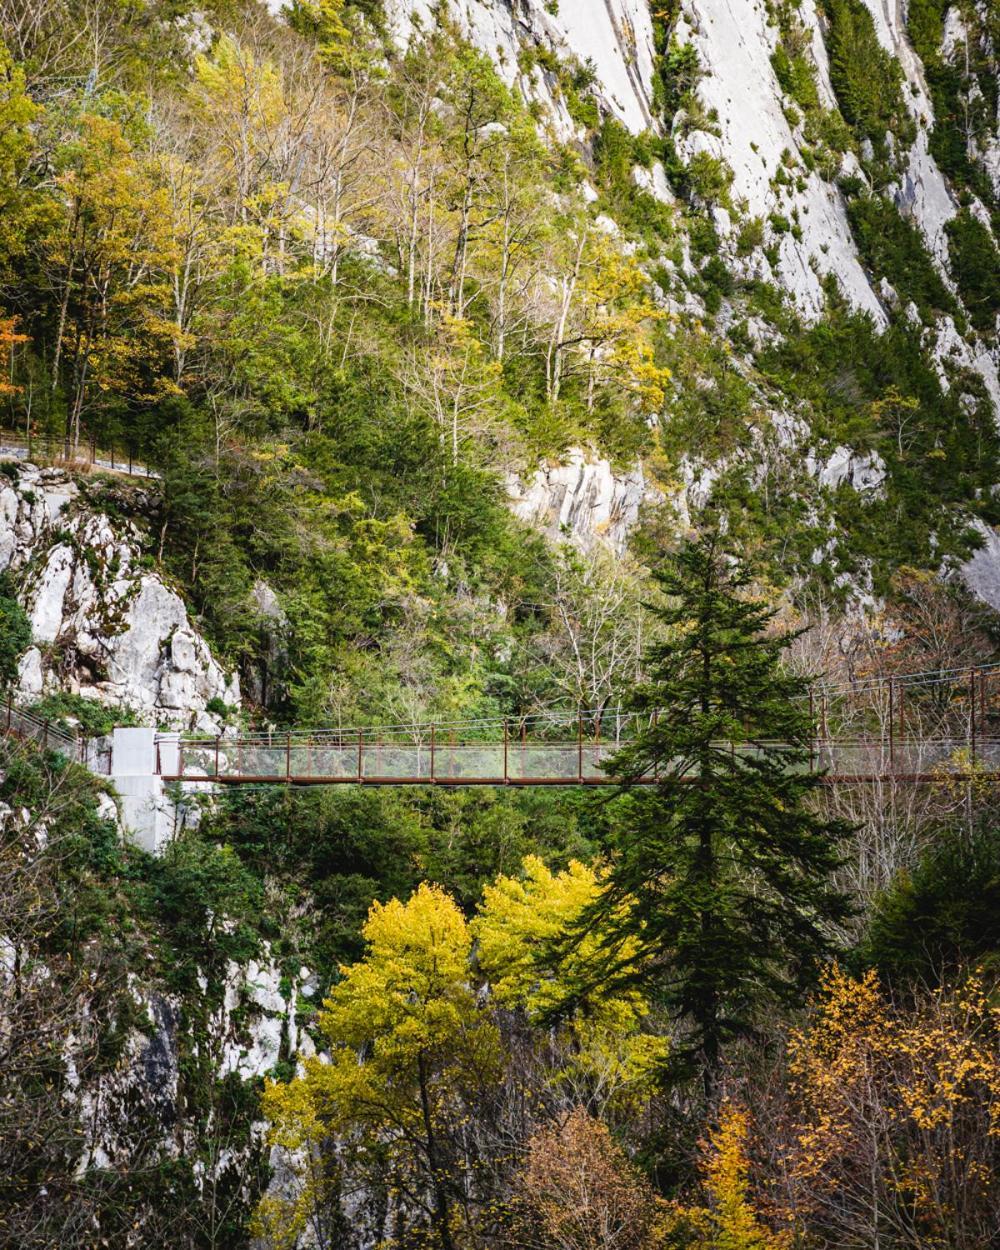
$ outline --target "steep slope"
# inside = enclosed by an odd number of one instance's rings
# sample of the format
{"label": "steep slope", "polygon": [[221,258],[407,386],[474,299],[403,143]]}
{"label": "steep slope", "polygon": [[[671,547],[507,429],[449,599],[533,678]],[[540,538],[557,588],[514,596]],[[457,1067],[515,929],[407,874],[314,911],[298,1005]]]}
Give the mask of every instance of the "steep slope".
{"label": "steep slope", "polygon": [[[650,6],[643,0],[586,0],[582,3],[545,4],[537,0],[462,0],[450,9],[469,39],[494,59],[505,81],[550,107],[562,135],[572,134],[576,128],[551,74],[537,66],[526,69],[521,59],[525,46],[542,47],[558,55],[569,55],[593,67],[595,89],[603,106],[635,133],[656,125],[653,82],[656,53]],[[433,24],[434,4],[429,0],[387,0],[385,11],[394,37],[404,43]]]}
{"label": "steep slope", "polygon": [[[794,488],[816,537],[811,563],[842,579],[845,541],[862,585],[868,580],[866,542],[833,517],[843,516],[845,477],[822,466],[853,458],[881,465],[874,484],[862,473],[856,523],[914,472],[907,436],[897,428],[897,464],[882,461],[884,397],[905,393],[921,414],[907,423],[925,429],[928,456],[943,456],[940,430],[963,412],[976,415],[959,443],[970,448],[979,437],[973,429],[1000,421],[999,293],[986,294],[968,275],[979,266],[1000,285],[995,242],[997,121],[995,22],[988,5],[915,5],[907,16],[901,4],[848,0],[792,5],[744,0],[689,0],[654,15],[644,3],[510,3],[475,0],[450,7],[461,28],[547,116],[554,136],[596,156],[599,205],[633,238],[682,323],[693,314],[731,332],[733,358],[770,423],[776,455],[789,461],[786,476],[802,464],[814,466],[816,488],[800,480]],[[882,383],[850,383],[859,415],[868,407],[875,420],[851,420],[845,404],[836,418],[819,389],[807,395],[785,368],[775,377],[776,347],[799,339],[831,318],[831,300],[868,319],[869,355]],[[676,483],[728,480],[739,461],[750,490],[758,491],[763,448],[759,434],[724,454],[680,433],[672,441],[676,471],[658,484],[674,495]],[[573,103],[561,65],[586,66],[583,93],[635,137],[632,195],[606,181],[607,129],[587,122]],[[403,42],[430,21],[428,9],[394,0],[387,6],[393,32]],[[564,483],[551,481],[548,496],[524,511],[536,516],[579,515],[586,509],[563,504]],[[675,390],[670,406],[685,419],[691,402],[680,386],[713,387],[712,370],[693,370]],[[966,488],[939,484],[940,505],[960,519]],[[683,515],[707,495],[682,487],[676,503]],[[973,495],[982,502],[998,471],[984,466]],[[776,316],[767,289],[782,293],[788,313]],[[640,206],[645,195],[670,207],[662,215]],[[826,373],[828,395],[841,388],[833,371]],[[831,545],[821,536],[828,523],[837,536]],[[933,559],[929,547],[906,558]],[[547,490],[541,476],[528,495]],[[597,511],[613,508],[613,491]]]}
{"label": "steep slope", "polygon": [[[919,0],[908,15],[850,0],[763,5],[746,0],[691,0],[663,10],[637,0],[507,0],[269,5],[248,2],[189,12],[169,3],[123,18],[117,52],[94,87],[102,111],[57,109],[38,26],[8,16],[5,37],[23,54],[5,89],[13,199],[2,308],[19,319],[11,342],[12,413],[69,442],[104,433],[132,443],[163,471],[164,513],[144,558],[133,547],[121,605],[170,585],[185,593],[193,624],[271,713],[329,720],[482,712],[574,694],[521,680],[557,592],[552,551],[530,543],[504,509],[550,536],[654,558],[707,503],[719,505],[790,593],[883,595],[900,566],[960,565],[998,517],[997,357],[991,167],[996,138],[994,34],[987,9]],[[142,611],[120,637],[132,639],[163,610],[147,651],[174,650],[183,681],[146,658],[108,658],[63,592],[85,571],[62,549],[26,592],[40,639],[106,668],[84,684],[122,698],[135,666],[144,710],[178,720],[235,698],[205,665],[176,604]],[[99,221],[92,252],[66,247],[76,220]],[[283,638],[265,630],[256,596],[264,585]],[[40,689],[39,650],[24,665],[28,685]],[[52,399],[42,417],[32,399],[41,376]],[[70,10],[44,36],[58,44]],[[180,64],[158,64],[159,39]],[[85,347],[99,323],[101,350]]]}
{"label": "steep slope", "polygon": [[[807,317],[819,317],[825,304],[822,276],[832,274],[854,308],[871,313],[877,326],[884,327],[885,313],[858,256],[841,193],[817,168],[808,168],[802,163],[803,125],[785,105],[772,61],[780,34],[765,6],[752,0],[695,0],[683,8],[674,33],[679,45],[695,48],[704,73],[696,88],[697,98],[712,123],[713,130],[690,129],[677,146],[686,159],[703,150],[726,162],[733,172],[732,197],[746,204],[746,213],[766,221],[777,244],[778,262],[772,267],[761,254],[755,258],[763,276],[778,283]],[[808,0],[796,10],[815,62],[818,106],[824,110],[836,107],[815,6]],[[772,219],[777,215],[795,222],[800,229],[775,235]],[[795,170],[793,183],[775,183],[775,175],[783,169]]]}
{"label": "steep slope", "polygon": [[[854,241],[839,178],[870,175],[871,141],[859,135],[860,153],[852,151],[842,132],[832,161],[815,160],[830,139],[814,133],[809,113],[833,117],[838,109],[827,44],[832,23],[813,0],[794,6],[747,0],[684,0],[674,14],[658,10],[656,25],[644,0],[582,0],[550,6],[536,0],[464,0],[450,9],[471,41],[495,59],[503,78],[549,108],[560,137],[582,134],[567,113],[565,99],[554,77],[535,64],[525,72],[524,49],[533,46],[589,66],[599,106],[634,133],[671,131],[684,163],[703,151],[724,162],[732,173],[730,196],[742,215],[769,222],[768,238],[777,249],[777,262],[771,265],[762,247],[753,257],[758,276],[775,280],[807,318],[819,318],[825,305],[823,275],[832,275],[853,307],[871,314],[877,327],[884,328],[890,294],[882,290]],[[876,40],[900,70],[899,94],[906,112],[889,127],[891,149],[888,193],[905,218],[914,221],[946,285],[954,292],[947,229],[970,192],[947,181],[931,151],[936,113],[922,63],[911,43],[902,4],[865,0]],[[980,40],[987,68],[996,70],[986,3],[970,8],[979,26],[969,30],[959,5],[945,5],[939,54],[950,65],[961,61],[968,40]],[[669,47],[693,49],[699,66],[694,91],[699,113],[665,114],[659,77],[668,82],[680,76],[670,62]],[[982,376],[1000,413],[997,345],[971,345],[946,321],[937,353],[949,352]],[[431,22],[431,5],[390,0],[386,6],[393,33],[404,41]],[[995,181],[999,143],[994,99],[993,122],[968,143],[970,160]],[[977,80],[967,73],[966,99],[983,98]],[[989,211],[973,197],[973,212],[988,225]],[[796,229],[774,228],[775,217],[794,222]],[[657,183],[662,199],[674,199],[663,183]],[[720,234],[727,235],[732,223],[723,215]],[[794,46],[794,64],[789,68],[787,45]]]}

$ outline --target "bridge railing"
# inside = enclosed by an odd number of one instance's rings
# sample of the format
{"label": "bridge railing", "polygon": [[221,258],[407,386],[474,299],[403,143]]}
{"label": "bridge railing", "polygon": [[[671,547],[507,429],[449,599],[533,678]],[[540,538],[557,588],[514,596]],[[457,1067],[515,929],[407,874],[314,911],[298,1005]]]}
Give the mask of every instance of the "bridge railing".
{"label": "bridge railing", "polygon": [[967,739],[970,748],[977,748],[979,741],[1000,733],[1000,665],[985,665],[965,668],[870,676],[835,684],[817,683],[809,697],[818,735],[829,738],[870,736],[883,738],[890,748],[903,740]]}
{"label": "bridge railing", "polygon": [[0,727],[6,735],[24,741],[32,741],[69,759],[84,765],[96,773],[108,775],[111,768],[111,750],[104,739],[91,737],[67,730],[29,710],[15,705],[9,697],[7,702],[0,710]]}
{"label": "bridge railing", "polygon": [[606,778],[601,765],[617,750],[616,742],[523,740],[469,741],[434,734],[415,742],[361,733],[342,737],[293,735],[207,740],[184,740],[178,746],[178,776],[185,779],[238,778],[249,780],[287,779],[340,781],[451,782],[502,784],[508,782],[543,784]]}
{"label": "bridge railing", "polygon": [[[617,709],[570,714],[549,710],[506,721],[487,720],[328,730],[269,731],[214,738],[183,737],[162,774],[191,780],[483,784],[589,784],[610,781],[606,765],[616,750],[665,711],[636,714]],[[808,696],[815,737],[810,745],[808,766],[835,778],[930,778],[940,775],[1000,773],[1000,664],[973,668],[865,677],[837,684],[817,683]],[[757,749],[753,743],[720,743],[718,748],[747,755]]]}
{"label": "bridge railing", "polygon": [[[607,766],[621,743],[588,740],[538,741],[508,738],[495,743],[437,737],[414,744],[364,735],[313,738],[290,734],[280,736],[181,741],[176,750],[176,777],[183,780],[320,783],[503,785],[609,784],[615,781]],[[979,738],[974,758],[967,736],[933,739],[895,739],[891,744],[885,737],[863,736],[852,738],[816,739],[809,750],[783,743],[716,742],[715,751],[749,759],[766,749],[784,751],[796,758],[788,767],[824,773],[835,779],[910,778],[1000,772],[1000,738]],[[675,761],[663,770],[681,779],[694,774],[694,767]],[[648,784],[660,779],[652,770],[642,780]]]}

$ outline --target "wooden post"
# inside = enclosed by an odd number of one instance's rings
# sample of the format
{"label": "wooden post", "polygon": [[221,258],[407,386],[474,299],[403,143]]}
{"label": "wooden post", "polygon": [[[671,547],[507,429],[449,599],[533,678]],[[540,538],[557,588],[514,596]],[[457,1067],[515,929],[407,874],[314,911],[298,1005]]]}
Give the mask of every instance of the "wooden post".
{"label": "wooden post", "polygon": [[583,722],[582,711],[578,715],[578,781],[582,784],[584,779],[583,764]]}
{"label": "wooden post", "polygon": [[436,738],[436,733],[434,723],[430,728],[430,779],[432,783],[435,781],[435,760]]}
{"label": "wooden post", "polygon": [[360,783],[363,779],[363,731],[359,728],[358,735],[358,751],[357,778]]}
{"label": "wooden post", "polygon": [[506,717],[503,722],[503,780],[505,785],[509,783],[509,772],[508,768],[509,750],[509,729]]}
{"label": "wooden post", "polygon": [[973,667],[970,671],[970,703],[969,732],[971,752],[971,762],[974,770],[977,760],[976,713],[976,697],[977,687],[976,682],[977,670]]}
{"label": "wooden post", "polygon": [[290,781],[291,775],[291,745],[290,730],[286,734],[286,781]]}
{"label": "wooden post", "polygon": [[184,774],[183,753],[183,738],[178,738],[178,775],[182,778]]}

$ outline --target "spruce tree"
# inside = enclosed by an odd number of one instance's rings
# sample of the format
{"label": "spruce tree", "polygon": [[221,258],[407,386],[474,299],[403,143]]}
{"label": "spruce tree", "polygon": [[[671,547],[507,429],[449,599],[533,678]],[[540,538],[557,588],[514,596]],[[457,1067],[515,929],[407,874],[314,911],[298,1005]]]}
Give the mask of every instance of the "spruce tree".
{"label": "spruce tree", "polygon": [[775,610],[751,595],[752,570],[728,550],[717,529],[683,547],[672,566],[656,574],[664,604],[651,609],[661,622],[663,639],[647,650],[645,683],[635,689],[630,702],[644,727],[607,763],[608,771],[623,782],[612,825],[608,886],[586,920],[603,931],[603,981],[642,981],[647,992],[653,991],[676,1022],[679,1035],[670,1060],[674,1077],[689,1077],[700,1071],[709,1089],[726,1041],[753,1031],[775,1005],[797,1000],[830,944],[835,925],[850,913],[846,898],[831,884],[846,826],[823,818],[810,801],[821,779],[810,767],[812,727],[807,683],[782,667],[783,654],[795,635],[774,629]]}

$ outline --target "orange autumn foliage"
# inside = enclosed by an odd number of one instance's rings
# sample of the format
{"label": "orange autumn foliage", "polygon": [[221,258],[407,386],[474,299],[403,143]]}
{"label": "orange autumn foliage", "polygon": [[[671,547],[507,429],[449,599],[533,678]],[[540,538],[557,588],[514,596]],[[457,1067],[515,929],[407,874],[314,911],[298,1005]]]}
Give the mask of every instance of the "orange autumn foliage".
{"label": "orange autumn foliage", "polygon": [[29,342],[29,336],[16,332],[17,317],[0,318],[0,396],[20,393],[21,388],[15,385],[9,380],[11,359],[14,345]]}
{"label": "orange autumn foliage", "polygon": [[563,1122],[542,1127],[528,1142],[526,1158],[518,1181],[516,1206],[519,1216],[520,1244],[553,1250],[651,1250],[657,1202],[647,1181],[637,1173],[623,1150],[614,1141],[607,1127],[577,1106]]}
{"label": "orange autumn foliage", "polygon": [[793,1033],[790,1042],[790,1070],[795,1109],[788,1166],[793,1183],[789,1217],[800,1225],[820,1227],[831,1237],[870,1245],[887,1236],[894,1245],[918,1248],[987,1246],[1000,1223],[1000,1209],[995,1182],[1000,1154],[1000,1007],[980,978],[972,977],[962,985],[926,996],[913,1007],[899,1007],[887,997],[873,971],[856,980],[835,968],[827,977],[809,1025]]}

